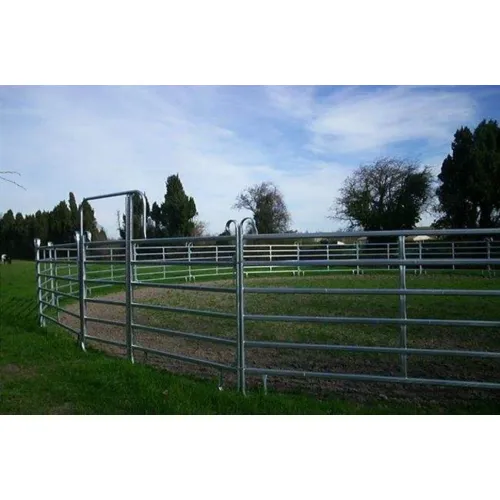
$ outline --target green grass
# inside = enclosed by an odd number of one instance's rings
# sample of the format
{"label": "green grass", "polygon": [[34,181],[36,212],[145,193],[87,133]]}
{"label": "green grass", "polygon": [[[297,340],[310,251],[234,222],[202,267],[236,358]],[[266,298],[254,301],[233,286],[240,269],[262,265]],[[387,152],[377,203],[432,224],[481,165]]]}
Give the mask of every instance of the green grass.
{"label": "green grass", "polygon": [[[331,395],[320,400],[307,396],[272,393],[266,396],[256,390],[245,397],[230,390],[219,391],[215,382],[177,375],[140,364],[133,365],[125,360],[110,357],[91,348],[86,354],[78,349],[73,338],[59,329],[51,326],[45,329],[37,327],[37,305],[35,291],[34,264],[30,262],[14,262],[10,265],[0,266],[0,414],[45,414],[62,413],[85,414],[310,414],[395,413],[498,413],[498,403],[479,399],[460,402],[445,403],[431,399],[417,404],[383,400],[360,403],[347,396]],[[322,307],[312,296],[307,308],[312,307],[309,314],[316,314]],[[470,305],[470,310],[464,310],[466,304],[458,304],[457,308],[466,313],[476,312],[477,306]],[[293,286],[307,286],[307,281],[294,280]],[[282,312],[301,313],[290,306]],[[332,286],[341,286],[339,280],[332,278]],[[307,331],[302,331],[297,338],[308,337]],[[452,286],[460,287],[464,284],[454,280]],[[268,307],[283,306],[269,301]],[[493,314],[493,309],[487,306],[487,314]],[[493,287],[493,281],[482,280]],[[355,302],[338,307],[353,306]],[[377,286],[377,280],[373,280],[372,286]],[[351,286],[348,281],[344,281],[345,286]],[[422,280],[422,286],[430,284]]]}

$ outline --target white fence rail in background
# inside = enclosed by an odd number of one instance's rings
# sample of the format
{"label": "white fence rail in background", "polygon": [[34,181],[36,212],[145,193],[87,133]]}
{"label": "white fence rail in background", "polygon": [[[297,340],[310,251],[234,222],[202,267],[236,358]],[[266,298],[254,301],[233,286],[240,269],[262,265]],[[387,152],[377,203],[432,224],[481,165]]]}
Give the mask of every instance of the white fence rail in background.
{"label": "white fence rail in background", "polygon": [[[389,260],[399,257],[399,248],[397,243],[372,244],[374,243],[336,245],[332,244],[248,244],[244,246],[245,260],[261,260],[261,265],[246,266],[245,275],[272,273],[303,274],[314,272],[347,272],[359,274],[374,271],[399,271],[399,266],[391,263],[378,264],[378,260]],[[188,281],[194,281],[198,278],[232,276],[235,272],[226,265],[234,263],[235,245],[151,246],[147,244],[134,243],[133,252],[138,265],[134,267],[134,280],[157,281],[182,278]],[[405,266],[412,273],[424,274],[429,271],[452,270],[462,267],[495,274],[496,270],[490,263],[461,266],[455,263],[460,259],[487,259],[500,257],[500,241],[453,241],[405,242],[405,254],[408,259],[419,259],[421,263]],[[87,288],[89,292],[112,286],[125,278],[125,243],[91,242],[86,249],[87,263],[90,267],[86,273],[88,279]],[[42,250],[43,261],[48,262],[47,252],[52,252],[52,258],[58,262],[59,273],[66,272],[65,277],[72,278],[64,285],[58,284],[58,290],[72,294],[77,291],[73,280],[78,278],[77,248],[76,244],[51,246],[52,250]],[[300,263],[306,260],[326,260],[326,265],[307,268]],[[187,261],[187,267],[180,269],[168,261]],[[349,266],[338,265],[338,261],[347,259],[357,261]],[[450,259],[446,264],[432,264],[430,260]],[[214,261],[210,266],[195,266],[199,261]],[[295,261],[285,268],[275,263],[283,261]],[[94,279],[108,279],[111,283],[94,283]],[[151,266],[150,261],[162,261],[162,265]],[[67,260],[64,268],[60,266],[62,260]]]}

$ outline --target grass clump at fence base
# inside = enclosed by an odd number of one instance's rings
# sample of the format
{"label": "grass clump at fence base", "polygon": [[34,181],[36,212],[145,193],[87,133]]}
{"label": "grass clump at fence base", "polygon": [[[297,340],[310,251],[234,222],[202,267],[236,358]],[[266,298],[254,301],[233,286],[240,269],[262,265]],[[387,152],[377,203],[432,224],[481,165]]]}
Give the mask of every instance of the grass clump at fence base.
{"label": "grass clump at fence base", "polygon": [[219,391],[215,381],[201,381],[191,377],[176,375],[140,364],[133,365],[125,360],[112,358],[91,349],[86,354],[79,350],[71,336],[53,327],[42,329],[37,326],[36,316],[37,312],[34,272],[34,264],[29,262],[15,262],[10,266],[2,266],[0,272],[0,413],[24,413],[47,414],[67,413],[90,414],[254,414],[263,413],[282,414],[393,413],[498,413],[499,406],[491,401],[473,400],[443,404],[437,399],[417,404],[389,402],[382,399],[368,403],[358,402],[347,396],[340,398],[335,394],[321,401],[310,397],[285,394],[270,394],[266,396],[256,390],[246,397],[229,390]]}

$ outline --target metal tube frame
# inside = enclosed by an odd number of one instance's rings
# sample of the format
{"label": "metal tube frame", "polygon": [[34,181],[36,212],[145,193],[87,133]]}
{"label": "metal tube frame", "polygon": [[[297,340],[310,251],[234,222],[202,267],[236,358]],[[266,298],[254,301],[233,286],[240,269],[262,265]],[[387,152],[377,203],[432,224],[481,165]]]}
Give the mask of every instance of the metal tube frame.
{"label": "metal tube frame", "polygon": [[36,262],[35,267],[37,286],[38,303],[39,325],[42,327],[46,327],[46,322],[44,316],[43,294],[42,287],[41,264],[40,247],[41,241],[37,238],[34,239],[35,252],[35,256]]}
{"label": "metal tube frame", "polygon": [[87,292],[86,283],[85,249],[85,236],[83,232],[83,211],[81,211],[81,226],[80,233],[76,233],[75,236],[78,247],[79,288],[80,310],[80,331],[79,333],[78,342],[82,350],[85,351],[85,339],[87,332],[86,314],[87,316],[86,299]]}
{"label": "metal tube frame", "polygon": [[236,329],[237,337],[235,357],[235,364],[237,375],[237,390],[242,391],[243,390],[241,378],[241,335],[240,337],[241,332],[242,318],[239,313],[239,307],[241,300],[241,288],[239,268],[241,248],[239,244],[239,226],[236,220],[232,219],[227,221],[225,228],[225,231],[229,233],[231,225],[234,225],[235,235],[235,245],[233,261],[233,282],[236,290],[235,297],[236,323]]}
{"label": "metal tube frame", "polygon": [[132,302],[132,278],[131,274],[132,270],[132,254],[133,206],[132,199],[133,195],[139,195],[143,203],[143,233],[144,239],[146,239],[147,219],[145,194],[137,190],[130,190],[128,191],[118,192],[83,198],[82,202],[79,208],[80,223],[79,244],[80,253],[78,259],[79,267],[80,309],[80,316],[81,330],[79,340],[81,348],[85,351],[85,338],[87,334],[86,319],[86,275],[84,223],[83,210],[84,202],[122,196],[126,196],[126,227],[125,250],[125,264],[126,302],[127,306],[126,311],[126,326],[127,354],[130,361],[134,362],[133,353],[132,312],[130,306]]}
{"label": "metal tube frame", "polygon": [[126,232],[125,255],[125,263],[126,309],[126,325],[125,329],[126,337],[127,357],[133,364],[134,360],[133,343],[134,345],[132,322],[133,322],[132,305],[133,300],[132,279],[132,245],[131,241],[133,228],[133,210],[132,195],[126,195]]}
{"label": "metal tube frame", "polygon": [[[407,319],[407,295],[443,295],[500,296],[499,290],[465,290],[407,289],[406,274],[408,266],[415,266],[415,274],[422,274],[424,266],[458,264],[492,265],[500,264],[500,259],[493,246],[486,240],[487,259],[458,258],[452,241],[452,259],[442,257],[446,251],[438,244],[425,254],[432,258],[422,258],[422,242],[408,244],[409,255],[413,257],[418,250],[418,258],[407,258],[406,236],[414,235],[416,231],[359,232],[355,235],[398,236],[398,253],[391,258],[390,245],[387,246],[387,259],[370,258],[368,243],[366,258],[360,258],[360,243],[345,248],[350,253],[356,248],[356,260],[334,251],[334,261],[328,243],[326,249],[326,260],[321,259],[314,260],[316,249],[311,250],[306,260],[300,260],[299,245],[289,252],[288,248],[295,245],[280,245],[274,254],[272,245],[253,245],[269,249],[269,261],[251,260],[253,255],[262,255],[262,249],[249,250],[249,259],[245,261],[245,241],[252,242],[259,237],[255,234],[244,234],[244,225],[249,221],[256,225],[251,218],[227,221],[226,230],[234,224],[234,236],[206,238],[169,238],[168,243],[183,242],[187,248],[187,259],[175,259],[166,259],[166,246],[161,247],[160,259],[147,259],[156,253],[140,252],[140,262],[137,249],[144,240],[133,239],[133,195],[139,191],[129,191],[120,193],[87,198],[83,201],[124,195],[126,206],[124,281],[104,279],[88,279],[86,265],[90,263],[105,263],[98,254],[87,260],[87,250],[99,250],[99,246],[90,242],[83,229],[83,209],[80,205],[80,231],[76,235],[77,260],[69,259],[69,249],[65,260],[57,257],[57,248],[68,248],[72,245],[41,246],[39,240],[35,240],[36,258],[36,274],[40,325],[45,326],[47,320],[59,322],[44,313],[45,306],[55,306],[53,296],[72,297],[54,287],[54,280],[79,281],[80,331],[68,329],[78,333],[78,344],[85,350],[85,340],[106,341],[87,334],[88,321],[125,326],[126,343],[114,343],[125,347],[130,361],[134,363],[134,350],[162,355],[181,360],[236,372],[238,390],[246,395],[247,375],[261,375],[266,393],[268,376],[302,376],[373,381],[388,381],[416,384],[424,383],[470,387],[500,388],[500,383],[473,381],[430,380],[408,377],[408,355],[445,355],[500,359],[500,353],[487,351],[469,351],[434,349],[417,349],[408,347],[408,325],[446,325],[460,327],[500,327],[500,321],[417,319]],[[235,313],[226,313],[141,304],[134,301],[134,286],[147,286],[146,281],[139,283],[137,266],[142,263],[147,269],[162,264],[165,278],[165,264],[183,264],[189,267],[189,282],[192,275],[191,266],[216,265],[214,273],[202,276],[220,275],[219,267],[225,263],[225,252],[234,250],[233,269],[236,286],[224,288],[158,283],[158,287],[195,290],[235,294]],[[253,314],[245,314],[245,293],[316,294],[356,294],[399,295],[399,318],[373,318],[297,316]],[[246,367],[246,348],[317,349],[315,350],[391,353],[400,357],[401,375],[394,377],[255,368]],[[351,264],[358,274],[367,263],[378,269],[386,264],[393,269],[399,265],[399,288],[378,290],[372,289],[249,288],[245,288],[245,266],[290,267],[298,269],[303,265],[335,267]],[[269,322],[353,323],[399,325],[399,347],[359,346],[258,341],[245,341],[245,320]],[[205,335],[151,327],[134,323],[133,308],[160,309],[197,315],[236,319],[236,340],[211,338]],[[151,349],[135,344],[134,333],[135,329],[234,346],[236,358],[234,365],[225,365]],[[86,298],[88,283],[111,284],[125,284],[126,322],[115,322],[87,316],[87,302],[109,303],[110,301]],[[234,248],[219,248],[215,244],[215,260],[205,259],[204,254],[213,257],[213,251],[193,247],[193,243],[203,241],[231,241],[235,240]],[[500,229],[482,230],[422,230],[417,234],[500,234]],[[54,275],[54,265],[78,263],[78,279]],[[325,237],[332,238],[336,233],[299,235],[265,235],[265,239],[288,239]],[[477,255],[483,246],[476,248],[469,245],[464,255]],[[248,274],[261,271],[248,269]],[[148,244],[155,244],[156,240],[149,239]],[[145,208],[145,196],[141,193],[142,199]],[[157,239],[164,245],[166,239]],[[111,264],[116,263],[111,255]]]}
{"label": "metal tube frame", "polygon": [[[399,307],[400,317],[403,321],[407,319],[407,295],[402,293],[399,297]],[[407,349],[407,324],[400,324],[400,348]],[[399,267],[399,288],[406,291],[406,267],[404,264]],[[405,260],[405,236],[400,236],[398,240],[399,252],[399,257],[401,260]],[[408,375],[407,358],[407,354],[402,354],[400,357],[402,376],[406,378]]]}
{"label": "metal tube frame", "polygon": [[244,224],[248,221],[253,226],[254,234],[258,233],[254,219],[250,217],[245,217],[237,226],[236,236],[237,264],[237,296],[239,299],[237,306],[238,323],[239,327],[237,336],[238,340],[239,361],[238,368],[239,389],[245,396],[246,392],[246,368],[245,345],[245,316],[244,293],[245,293],[244,280],[245,275],[244,270]]}

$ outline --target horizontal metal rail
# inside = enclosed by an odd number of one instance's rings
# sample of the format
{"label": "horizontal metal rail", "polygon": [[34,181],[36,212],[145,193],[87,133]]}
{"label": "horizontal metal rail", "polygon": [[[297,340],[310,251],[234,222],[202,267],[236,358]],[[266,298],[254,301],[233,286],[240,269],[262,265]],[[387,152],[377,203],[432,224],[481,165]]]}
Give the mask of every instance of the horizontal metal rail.
{"label": "horizontal metal rail", "polygon": [[108,265],[106,266],[113,265],[120,266],[124,268],[125,267],[125,263],[124,261],[114,260],[107,260],[97,259],[93,260],[93,259],[86,258],[84,263],[87,265],[98,265],[96,266],[104,265]]}
{"label": "horizontal metal rail", "polygon": [[367,231],[355,231],[348,233],[339,231],[328,233],[321,232],[315,233],[285,233],[267,234],[263,235],[259,234],[247,234],[243,235],[243,240],[249,241],[262,239],[271,240],[288,240],[311,239],[326,239],[339,238],[337,239],[350,238],[400,236],[445,236],[500,235],[500,228],[470,229],[465,230],[461,229],[422,229],[397,230]]}
{"label": "horizontal metal rail", "polygon": [[188,356],[176,354],[171,353],[155,349],[148,348],[140,346],[141,345],[134,344],[133,347],[134,350],[138,350],[150,354],[162,356],[176,360],[183,361],[188,363],[197,364],[204,366],[215,368],[219,370],[230,371],[236,371],[236,368],[232,366]]}
{"label": "horizontal metal rail", "polygon": [[[166,244],[164,243],[170,244],[178,242],[181,243],[193,243],[201,241],[206,242],[215,241],[219,242],[230,241],[234,241],[235,237],[233,236],[208,236],[206,237],[182,237],[160,238],[148,238],[147,240],[141,239],[131,239],[132,243],[139,244],[150,244],[159,243]],[[147,249],[147,246],[142,247]],[[165,248],[169,248],[166,245]]]}
{"label": "horizontal metal rail", "polygon": [[45,319],[67,330],[68,330],[78,336],[79,332],[79,331],[73,328],[66,324],[62,323],[61,323],[56,319],[41,312],[41,316]]}
{"label": "horizontal metal rail", "polygon": [[[140,279],[134,282],[134,286],[150,286],[154,287],[157,285],[153,282],[161,281],[178,280],[184,279],[186,282],[190,277],[186,269],[186,274],[178,274],[171,276],[167,276],[165,277],[161,276],[157,278],[149,278],[146,282]],[[191,275],[191,278],[194,278],[199,275]],[[139,275],[138,278],[142,278]]]}
{"label": "horizontal metal rail", "polygon": [[197,315],[201,316],[221,318],[228,319],[236,319],[236,314],[232,313],[228,313],[213,311],[200,310],[187,308],[183,308],[168,306],[164,306],[149,304],[143,304],[135,302],[132,302],[131,305],[133,307],[145,309],[179,313]]}
{"label": "horizontal metal rail", "polygon": [[152,283],[137,281],[132,281],[132,285],[141,287],[145,287],[160,288],[177,290],[194,291],[206,292],[225,293],[232,294],[236,293],[236,288],[222,287],[209,286],[197,285],[196,286],[190,285],[178,284],[156,283]]}
{"label": "horizontal metal rail", "polygon": [[119,347],[121,347],[125,348],[126,344],[123,342],[116,341],[108,339],[105,339],[98,337],[90,335],[86,335],[85,338],[87,340],[98,342]]}
{"label": "horizontal metal rail", "polygon": [[55,289],[53,290],[42,287],[38,287],[38,289],[43,291],[49,294],[53,294],[56,296],[61,296],[67,298],[73,299],[77,299],[80,297],[77,295],[75,295],[63,292],[59,290],[56,291]]}
{"label": "horizontal metal rail", "polygon": [[41,273],[39,273],[39,276],[49,278],[48,282],[50,282],[52,280],[58,280],[75,282],[79,282],[79,279],[68,276],[60,276],[52,275]]}
{"label": "horizontal metal rail", "polygon": [[236,341],[229,339],[216,337],[209,335],[199,334],[187,332],[183,332],[175,330],[156,327],[149,326],[136,323],[132,323],[132,327],[139,330],[157,334],[160,334],[168,336],[174,336],[187,339],[208,342],[216,344],[227,345],[236,345]]}
{"label": "horizontal metal rail", "polygon": [[[96,247],[102,248],[108,250],[117,250],[124,249],[126,244],[125,240],[114,240],[110,242],[100,241],[94,241],[86,242],[86,245],[91,248]],[[148,241],[150,240],[145,240]]]}
{"label": "horizontal metal rail", "polygon": [[127,302],[123,301],[118,301],[107,299],[101,298],[97,299],[91,298],[86,298],[86,302],[88,303],[101,304],[115,306],[120,306],[125,307]]}
{"label": "horizontal metal rail", "polygon": [[387,325],[412,325],[474,327],[500,327],[500,321],[472,320],[451,320],[429,319],[411,319],[393,318],[349,317],[317,316],[300,316],[245,314],[245,320],[268,322],[316,323],[356,324]]}
{"label": "horizontal metal rail", "polygon": [[[389,265],[398,266],[402,265],[409,266],[413,266],[424,265],[428,266],[449,265],[500,265],[500,259],[487,259],[483,258],[479,259],[393,259],[361,259],[331,259],[327,260],[323,259],[311,260],[281,260],[273,261],[272,265],[277,267],[280,266],[288,267],[305,266],[363,266],[367,265],[380,266],[385,266]],[[269,261],[263,260],[254,261],[246,260],[243,265],[251,267],[269,267]]]}
{"label": "horizontal metal rail", "polygon": [[87,322],[92,322],[105,324],[113,326],[118,326],[122,327],[126,326],[126,323],[124,322],[117,321],[113,320],[103,319],[94,317],[86,316],[85,318]]}
{"label": "horizontal metal rail", "polygon": [[329,288],[298,288],[276,287],[245,287],[245,293],[262,294],[289,294],[344,295],[412,295],[416,296],[421,295],[454,296],[491,296],[500,297],[500,290],[482,290],[438,289],[378,289]]}
{"label": "horizontal metal rail", "polygon": [[88,201],[105,199],[114,197],[118,197],[128,195],[135,194],[142,195],[141,191],[135,190],[127,190],[129,191],[124,191],[113,193],[106,194],[102,195],[97,195],[89,197],[85,197],[82,201]]}
{"label": "horizontal metal rail", "polygon": [[374,382],[413,384],[426,385],[435,385],[472,388],[500,389],[500,383],[461,380],[439,379],[432,379],[405,377],[355,374],[322,372],[290,370],[258,368],[247,367],[245,371],[250,375],[260,375],[294,377],[317,378]]}
{"label": "horizontal metal rail", "polygon": [[103,279],[93,278],[91,279],[86,279],[85,282],[88,283],[104,284],[111,285],[126,285],[125,281],[120,281],[108,279]]}
{"label": "horizontal metal rail", "polygon": [[460,350],[440,349],[406,348],[375,346],[365,346],[326,344],[304,343],[269,341],[249,341],[247,340],[244,345],[249,348],[253,348],[276,349],[274,348],[287,349],[322,350],[327,351],[340,351],[366,353],[381,354],[401,354],[431,356],[474,357],[500,359],[500,352],[486,351],[474,351]]}
{"label": "horizontal metal rail", "polygon": [[42,245],[39,247],[37,247],[41,250],[68,249],[74,249],[76,252],[76,243],[72,242],[74,243],[67,243],[52,245]]}
{"label": "horizontal metal rail", "polygon": [[52,258],[48,258],[40,261],[40,262],[50,264],[71,265],[77,266],[78,263],[76,259],[72,259]]}
{"label": "horizontal metal rail", "polygon": [[76,318],[80,318],[79,314],[74,313],[67,310],[55,304],[52,304],[42,299],[40,302],[42,304],[49,308],[52,308],[60,312],[67,314]]}
{"label": "horizontal metal rail", "polygon": [[215,260],[191,260],[185,259],[181,260],[173,259],[155,259],[153,260],[133,260],[132,263],[133,266],[143,265],[144,266],[161,266],[165,265],[176,266],[190,266],[188,265],[197,266],[205,265],[214,267],[217,266],[222,267],[227,266],[231,266],[231,261],[223,262]]}

